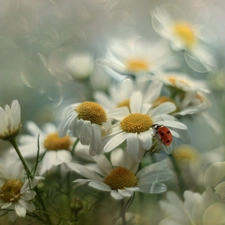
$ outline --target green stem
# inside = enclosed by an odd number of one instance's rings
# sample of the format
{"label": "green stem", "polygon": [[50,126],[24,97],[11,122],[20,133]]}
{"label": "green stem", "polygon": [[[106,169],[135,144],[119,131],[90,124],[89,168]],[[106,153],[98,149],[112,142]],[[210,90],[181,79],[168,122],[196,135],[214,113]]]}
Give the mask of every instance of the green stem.
{"label": "green stem", "polygon": [[71,152],[71,154],[74,155],[76,146],[78,144],[79,140],[79,138],[74,142]]}
{"label": "green stem", "polygon": [[181,171],[177,162],[171,153],[169,156],[173,165],[175,171],[177,175],[178,183],[180,190],[182,198],[183,198],[183,194],[185,190],[185,184]]}
{"label": "green stem", "polygon": [[126,220],[125,216],[126,210],[124,204],[125,203],[123,198],[121,201],[121,214],[120,214],[122,221],[122,225],[126,225]]}
{"label": "green stem", "polygon": [[[25,161],[19,149],[15,139],[14,138],[9,141],[12,145],[16,151],[23,165],[28,177],[28,179],[34,179],[34,175],[32,174]],[[34,189],[37,195],[37,198],[42,207],[43,210],[47,212],[47,210],[45,206],[42,198],[38,188],[36,187],[34,187]],[[46,214],[46,218],[48,222],[49,225],[52,225],[51,221],[48,215],[49,214]]]}
{"label": "green stem", "polygon": [[33,179],[34,177],[30,171],[20,151],[17,144],[15,139],[14,138],[9,141],[12,145],[16,151],[18,156],[19,156],[20,159],[23,165],[28,177],[29,178]]}

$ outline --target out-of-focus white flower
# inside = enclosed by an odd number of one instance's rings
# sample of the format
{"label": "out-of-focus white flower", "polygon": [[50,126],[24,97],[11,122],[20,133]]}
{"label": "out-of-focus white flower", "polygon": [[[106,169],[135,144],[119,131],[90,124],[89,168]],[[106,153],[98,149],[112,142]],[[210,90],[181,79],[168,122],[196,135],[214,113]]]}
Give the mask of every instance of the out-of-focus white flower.
{"label": "out-of-focus white flower", "polygon": [[155,101],[159,96],[161,91],[162,86],[162,82],[158,81],[155,80],[151,82],[149,80],[143,79],[145,80],[139,79],[133,81],[129,79],[125,79],[117,84],[112,84],[109,88],[108,95],[105,93],[101,91],[96,91],[94,94],[94,98],[104,107],[108,109],[113,109],[113,108],[126,106],[129,108],[130,97],[134,91],[138,90],[142,92],[143,97],[143,101],[146,103],[151,103]]}
{"label": "out-of-focus white flower", "polygon": [[206,110],[210,105],[209,101],[206,96],[205,94],[206,94],[210,93],[209,89],[204,81],[191,78],[187,74],[181,73],[169,73],[167,74],[158,74],[156,79],[158,79],[166,85],[172,92],[174,96],[174,100],[176,101],[178,108],[176,111],[176,114],[184,115],[189,114],[191,114]]}
{"label": "out-of-focus white flower", "polygon": [[89,77],[92,73],[93,72],[94,64],[93,56],[88,53],[78,53],[76,54],[70,55],[66,61],[66,67],[71,77],[76,80],[84,80]]}
{"label": "out-of-focus white flower", "polygon": [[21,127],[21,110],[19,102],[16,100],[14,100],[11,105],[11,107],[8,105],[5,106],[5,108],[4,110],[1,106],[0,109],[0,139],[5,140],[9,140],[13,138],[18,135],[19,132]]}
{"label": "out-of-focus white flower", "polygon": [[182,15],[182,10],[176,6],[172,6],[173,8],[173,15],[170,15],[167,11],[167,6],[162,6],[156,8],[152,13],[152,20],[153,26],[157,33],[163,37],[171,42],[171,46],[173,50],[177,51],[181,50],[185,50],[185,54],[186,62],[194,69],[200,72],[210,71],[213,66],[215,66],[215,60],[209,52],[208,48],[201,37],[200,29],[195,25],[190,23],[186,18],[177,18],[176,12],[179,12],[179,16],[181,15],[184,17],[184,12]]}
{"label": "out-of-focus white flower", "polygon": [[167,188],[162,182],[166,181],[170,179],[172,175],[172,171],[168,169],[164,163],[155,163],[145,167],[138,171],[138,163],[134,162],[129,156],[126,152],[121,149],[117,149],[111,153],[111,160],[110,162],[104,154],[94,157],[98,167],[97,170],[89,169],[87,167],[80,165],[75,165],[72,163],[67,164],[71,169],[75,168],[75,172],[77,169],[81,172],[79,173],[88,179],[78,179],[74,181],[84,183],[88,182],[91,187],[104,191],[110,192],[112,197],[116,199],[121,199],[125,197],[131,197],[135,191],[154,194],[159,193],[165,192]]}
{"label": "out-of-focus white flower", "polygon": [[[168,114],[175,110],[175,105],[171,103],[164,103],[153,109],[152,109],[150,104],[144,104],[142,100],[142,96],[140,92],[136,91],[132,95],[130,99],[130,110],[126,107],[117,108],[108,114],[118,122],[113,127],[110,133],[105,137],[106,143],[104,147],[104,152],[108,152],[114,149],[126,140],[128,152],[133,159],[140,162],[146,150],[149,150],[152,146],[152,139],[156,136],[156,132],[153,125],[159,125],[169,127],[170,130],[173,136],[179,137],[178,133],[172,130],[171,128],[183,129],[185,130],[188,128],[182,123],[176,121],[174,117]],[[169,145],[168,148],[162,144],[167,152],[168,153],[172,152]]]}
{"label": "out-of-focus white flower", "polygon": [[157,73],[158,70],[173,67],[176,61],[171,55],[167,49],[162,45],[157,44],[153,43],[149,43],[141,39],[137,39],[134,44],[129,44],[117,42],[112,42],[109,46],[105,58],[96,60],[98,63],[107,67],[107,72],[114,78],[120,80],[125,78],[122,75],[140,76],[149,73],[153,73],[151,74]]}
{"label": "out-of-focus white flower", "polygon": [[40,177],[36,177],[32,180],[24,179],[24,171],[21,164],[9,159],[1,160],[0,169],[0,209],[10,209],[15,210],[15,213],[20,217],[25,217],[27,211],[32,212],[36,209],[32,201],[36,194],[32,189],[37,185],[39,180],[44,178]]}
{"label": "out-of-focus white flower", "polygon": [[[72,157],[71,150],[75,140],[69,137],[70,136],[60,137],[58,135],[57,128],[54,124],[50,123],[45,124],[42,130],[33,122],[29,121],[26,125],[27,129],[31,135],[21,135],[20,140],[20,146],[21,152],[24,158],[36,159],[37,155],[37,146],[38,134],[39,136],[39,154],[44,155],[39,165],[38,170],[39,174],[43,174],[48,171],[54,167],[64,163],[65,164],[72,161]],[[79,144],[76,148],[76,154],[81,157],[84,155],[84,151],[88,154],[88,149]]]}
{"label": "out-of-focus white flower", "polygon": [[225,189],[224,191],[225,184],[224,180],[225,176],[225,163],[224,161],[222,162],[217,162],[211,165],[206,171],[204,176],[204,180],[205,186],[210,186],[214,187],[216,192],[220,194],[221,198],[224,199],[225,195]]}
{"label": "out-of-focus white flower", "polygon": [[[191,191],[184,191],[184,202],[181,201],[177,195],[177,194],[171,191],[167,193],[167,200],[160,200],[160,205],[161,209],[165,212],[166,218],[161,221],[158,225],[186,225],[195,224],[208,225],[213,223],[208,223],[206,218],[211,218],[211,220],[219,221],[215,214],[215,210],[210,210],[210,208],[216,206],[217,204],[222,204],[225,208],[225,204],[220,203],[222,202],[218,194],[214,192],[212,188],[208,188],[202,195],[198,193],[194,193]],[[219,223],[214,223],[216,224],[221,224]]]}
{"label": "out-of-focus white flower", "polygon": [[85,145],[89,145],[89,152],[91,156],[102,153],[102,134],[108,131],[111,127],[111,123],[105,111],[102,106],[97,103],[86,101],[82,103],[78,103],[68,106],[63,112],[63,120],[59,126],[59,136],[61,137],[65,136],[68,130],[70,130],[73,136],[80,139],[81,144]]}

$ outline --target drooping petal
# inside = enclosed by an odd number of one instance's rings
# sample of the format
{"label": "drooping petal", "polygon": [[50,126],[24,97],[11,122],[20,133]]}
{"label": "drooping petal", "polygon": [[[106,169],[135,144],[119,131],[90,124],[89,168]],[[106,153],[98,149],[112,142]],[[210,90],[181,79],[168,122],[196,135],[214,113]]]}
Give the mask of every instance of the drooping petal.
{"label": "drooping petal", "polygon": [[104,191],[111,191],[111,188],[106,184],[105,183],[92,181],[92,182],[89,183],[89,187],[90,186],[97,189]]}
{"label": "drooping petal", "polygon": [[119,193],[117,192],[119,191],[113,190],[111,191],[111,195],[113,198],[118,200],[123,199],[123,196]]}
{"label": "drooping petal", "polygon": [[20,217],[25,217],[26,215],[26,209],[18,202],[16,202],[14,206],[15,208],[16,214]]}

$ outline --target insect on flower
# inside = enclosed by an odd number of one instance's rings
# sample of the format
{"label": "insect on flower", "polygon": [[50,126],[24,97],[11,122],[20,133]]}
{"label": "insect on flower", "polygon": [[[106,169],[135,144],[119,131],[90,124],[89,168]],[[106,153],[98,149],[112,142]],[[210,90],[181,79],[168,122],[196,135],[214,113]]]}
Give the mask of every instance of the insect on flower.
{"label": "insect on flower", "polygon": [[172,142],[172,135],[170,131],[167,127],[155,124],[154,126],[153,124],[153,127],[155,131],[155,135],[157,139],[161,141],[164,145],[169,146]]}

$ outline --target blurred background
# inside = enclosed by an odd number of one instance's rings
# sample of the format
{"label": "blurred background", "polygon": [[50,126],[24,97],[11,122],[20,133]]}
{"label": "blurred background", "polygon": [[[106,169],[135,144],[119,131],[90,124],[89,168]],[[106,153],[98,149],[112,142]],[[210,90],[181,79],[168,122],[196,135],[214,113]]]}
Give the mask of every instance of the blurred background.
{"label": "blurred background", "polygon": [[[207,80],[212,93],[210,97],[212,105],[208,112],[224,127],[225,94],[224,90],[225,84],[224,64],[225,54],[224,48],[225,44],[224,32],[225,28],[224,18],[225,2],[220,0],[207,1],[193,0],[188,1],[120,0],[15,0],[0,0],[0,89],[0,105],[10,104],[14,99],[18,99],[21,105],[23,122],[32,120],[39,125],[49,121],[59,123],[62,109],[69,104],[80,101],[92,99],[92,92],[86,82],[72,80],[66,67],[65,62],[71,54],[87,52],[93,56],[94,60],[105,55],[107,44],[111,39],[125,39],[133,35],[137,35],[152,40],[160,40],[159,36],[152,28],[150,13],[155,7],[165,3],[177,5],[184,10],[188,17],[205,27],[218,65],[212,72],[199,74],[190,69],[189,74],[195,78]],[[209,151],[223,144],[223,135],[217,133],[205,123],[204,119],[198,119],[183,121],[188,125],[192,140],[192,144],[201,151]],[[110,79],[103,68],[96,64],[94,71],[88,82],[91,82],[93,90],[100,89],[106,89]],[[0,146],[4,148],[5,143],[1,142]]]}

